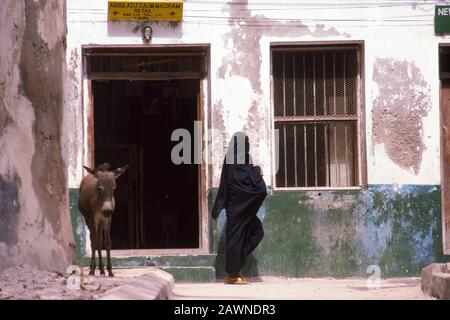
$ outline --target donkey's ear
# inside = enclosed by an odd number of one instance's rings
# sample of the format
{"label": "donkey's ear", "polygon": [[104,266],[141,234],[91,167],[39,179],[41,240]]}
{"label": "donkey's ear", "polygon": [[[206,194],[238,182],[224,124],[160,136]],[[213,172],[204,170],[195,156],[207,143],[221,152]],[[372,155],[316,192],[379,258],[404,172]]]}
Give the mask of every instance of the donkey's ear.
{"label": "donkey's ear", "polygon": [[95,171],[96,173],[95,169],[92,169],[86,166],[83,166],[84,170],[85,168],[87,172],[88,171],[90,174],[95,175]]}
{"label": "donkey's ear", "polygon": [[115,169],[114,172],[114,176],[116,179],[126,171],[126,170],[129,166],[130,165],[126,165],[120,168]]}

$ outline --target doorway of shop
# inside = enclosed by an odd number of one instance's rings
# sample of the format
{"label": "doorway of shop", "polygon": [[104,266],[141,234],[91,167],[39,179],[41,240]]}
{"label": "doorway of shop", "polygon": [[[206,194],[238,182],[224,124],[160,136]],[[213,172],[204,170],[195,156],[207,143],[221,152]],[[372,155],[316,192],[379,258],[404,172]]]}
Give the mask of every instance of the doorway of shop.
{"label": "doorway of shop", "polygon": [[171,155],[172,148],[179,142],[171,140],[172,132],[178,128],[187,129],[194,137],[194,121],[199,119],[198,102],[200,79],[139,80],[92,80],[94,136],[94,161],[96,165],[107,162],[114,168],[128,163],[131,168],[118,180],[116,192],[116,208],[113,218],[111,234],[113,249],[156,249],[199,248],[199,166],[193,163],[177,165],[172,162]]}

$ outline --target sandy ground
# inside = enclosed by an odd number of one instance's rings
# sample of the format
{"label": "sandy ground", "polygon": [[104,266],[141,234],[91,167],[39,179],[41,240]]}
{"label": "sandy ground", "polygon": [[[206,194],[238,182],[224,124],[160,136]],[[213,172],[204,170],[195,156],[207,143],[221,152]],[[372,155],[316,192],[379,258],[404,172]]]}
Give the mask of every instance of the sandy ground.
{"label": "sandy ground", "polygon": [[393,278],[380,281],[380,288],[368,288],[366,279],[326,279],[322,278],[318,279],[303,278],[299,279],[271,277],[265,277],[259,282],[253,282],[248,285],[226,285],[222,282],[218,283],[175,283],[175,299],[196,300],[233,300],[246,299],[251,300],[255,299],[264,300],[355,300],[429,300],[434,298],[424,295],[420,288],[420,278]]}
{"label": "sandy ground", "polygon": [[[26,265],[20,265],[16,267],[0,270],[0,300],[10,299],[15,300],[76,300],[97,299],[106,291],[120,285],[124,284],[133,277],[137,276],[142,273],[117,269],[113,270],[115,277],[100,276],[97,269],[95,277],[83,277],[83,287],[77,286],[76,278],[69,278],[70,274],[63,274],[52,272],[40,271]],[[83,274],[88,275],[89,269],[84,269]]]}
{"label": "sandy ground", "polygon": [[[237,300],[241,299],[252,300],[274,300],[278,299],[287,300],[325,300],[329,299],[346,300],[350,299],[367,300],[426,300],[434,298],[422,294],[420,287],[420,278],[394,278],[381,280],[379,288],[368,288],[366,279],[338,279],[322,278],[318,279],[300,278],[263,277],[262,279],[252,281],[250,285],[226,285],[222,282],[210,283],[175,283],[174,299],[191,300]],[[53,299],[57,300],[78,299],[82,300],[99,298],[108,290],[120,285],[126,284],[131,279],[149,271],[149,269],[114,269],[116,277],[112,278],[98,275],[98,269],[95,277],[85,278],[82,288],[76,286],[69,274],[63,274],[41,271],[37,270],[25,265],[20,265],[13,268],[0,270],[0,300],[7,299],[19,300],[24,299],[28,300]],[[87,275],[88,270],[84,268],[83,273]]]}

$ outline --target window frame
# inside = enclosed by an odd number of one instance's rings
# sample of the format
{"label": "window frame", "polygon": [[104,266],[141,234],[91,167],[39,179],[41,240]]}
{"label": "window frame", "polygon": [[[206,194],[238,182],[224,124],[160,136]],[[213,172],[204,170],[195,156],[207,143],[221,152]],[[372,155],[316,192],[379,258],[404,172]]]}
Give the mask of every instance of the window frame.
{"label": "window frame", "polygon": [[[365,74],[364,67],[365,63],[364,46],[364,41],[354,41],[298,42],[270,42],[270,49],[270,118],[271,144],[270,148],[272,157],[272,173],[271,182],[273,190],[282,191],[316,191],[361,190],[367,188],[367,173],[365,119]],[[282,50],[293,52],[303,52],[313,50],[334,50],[344,48],[351,48],[356,49],[358,59],[357,72],[357,99],[356,112],[357,116],[356,125],[357,134],[356,135],[356,147],[357,155],[356,164],[358,172],[356,178],[358,184],[354,186],[336,187],[323,186],[317,187],[279,187],[276,183],[276,167],[277,157],[275,129],[275,124],[276,120],[275,111],[274,77],[273,70],[273,53]],[[323,117],[318,116],[317,121],[321,121]]]}

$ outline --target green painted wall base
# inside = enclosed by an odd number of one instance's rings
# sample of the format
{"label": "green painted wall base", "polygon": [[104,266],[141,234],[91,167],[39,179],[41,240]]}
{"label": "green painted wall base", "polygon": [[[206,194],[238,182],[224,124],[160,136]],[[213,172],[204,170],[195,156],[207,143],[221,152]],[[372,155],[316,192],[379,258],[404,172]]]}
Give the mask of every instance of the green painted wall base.
{"label": "green painted wall base", "polygon": [[[111,260],[113,268],[133,268],[150,266],[160,268],[169,273],[174,277],[175,281],[200,282],[212,282],[216,281],[214,263],[216,259],[216,254],[210,255],[195,255],[173,256],[148,256],[120,257],[122,258],[114,257]],[[85,256],[80,258],[79,261],[80,265],[87,267],[90,265],[90,257]],[[105,265],[106,263],[106,258],[102,258]],[[98,265],[98,257],[97,259],[97,267]]]}
{"label": "green painted wall base", "polygon": [[[347,277],[369,277],[375,270],[379,270],[381,278],[411,276],[419,276],[422,268],[434,262],[443,262],[450,261],[450,257],[443,254],[442,241],[442,230],[441,195],[440,186],[430,185],[370,185],[367,190],[331,191],[274,191],[268,196],[258,214],[265,232],[264,238],[253,254],[248,257],[243,273],[249,276],[328,277],[342,278]],[[217,252],[216,272],[218,277],[224,277],[225,251],[226,242],[225,235],[226,217],[224,211],[214,223],[214,252]],[[209,199],[212,200],[216,189]]]}
{"label": "green painted wall base", "polygon": [[[422,268],[432,263],[450,261],[450,257],[443,254],[442,245],[442,234],[441,191],[438,185],[369,185],[366,190],[337,191],[272,191],[257,214],[264,226],[265,236],[261,243],[252,255],[248,257],[243,273],[248,277],[269,276],[310,277],[369,277],[374,267],[379,269],[382,277],[419,276]],[[180,281],[213,281],[211,272],[215,271],[215,279],[224,278],[225,250],[226,242],[225,235],[226,217],[223,211],[217,219],[210,224],[211,254],[196,256],[173,256],[114,258],[113,265],[117,267],[127,267],[158,266],[173,274]],[[89,260],[85,256],[85,224],[77,209],[78,190],[70,189],[70,197],[72,220],[80,264],[89,265]],[[212,205],[217,189],[209,191],[208,203]]]}

